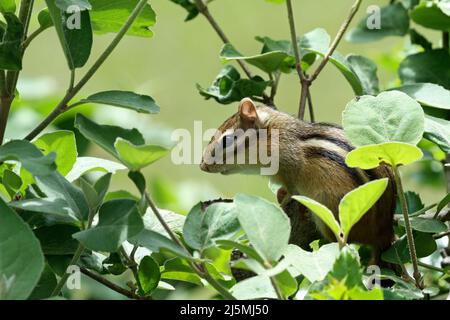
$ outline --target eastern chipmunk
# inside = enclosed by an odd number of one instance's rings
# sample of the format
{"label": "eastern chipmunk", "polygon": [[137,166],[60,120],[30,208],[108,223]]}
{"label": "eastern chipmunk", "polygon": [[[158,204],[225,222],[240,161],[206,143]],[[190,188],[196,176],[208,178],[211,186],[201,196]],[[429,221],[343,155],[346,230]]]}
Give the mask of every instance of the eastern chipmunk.
{"label": "eastern chipmunk", "polygon": [[[245,98],[240,103],[238,112],[225,121],[218,129],[217,133],[206,147],[200,167],[205,172],[229,174],[230,173],[245,172],[248,168],[263,167],[259,160],[253,164],[222,163],[216,154],[218,149],[224,151],[228,149],[235,155],[239,143],[237,137],[230,136],[236,129],[242,129],[244,133],[251,129],[266,129],[268,137],[276,131],[278,136],[276,141],[269,139],[267,143],[273,145],[267,148],[269,152],[278,146],[279,156],[279,171],[270,178],[283,186],[278,193],[278,200],[283,208],[290,199],[291,195],[303,195],[311,198],[326,206],[338,217],[338,206],[342,197],[355,188],[371,180],[389,177],[389,185],[381,198],[370,210],[354,227],[349,236],[349,241],[369,245],[374,248],[373,263],[378,263],[381,252],[388,248],[394,239],[393,222],[393,216],[395,208],[395,187],[390,168],[383,165],[373,170],[363,170],[346,167],[345,158],[348,152],[354,149],[346,138],[342,129],[337,126],[323,123],[311,124],[263,105],[256,106],[251,99]],[[336,240],[333,234],[319,218],[312,214],[316,227],[325,238],[331,241]],[[261,148],[260,141],[245,138],[243,142],[247,161],[250,148]]]}

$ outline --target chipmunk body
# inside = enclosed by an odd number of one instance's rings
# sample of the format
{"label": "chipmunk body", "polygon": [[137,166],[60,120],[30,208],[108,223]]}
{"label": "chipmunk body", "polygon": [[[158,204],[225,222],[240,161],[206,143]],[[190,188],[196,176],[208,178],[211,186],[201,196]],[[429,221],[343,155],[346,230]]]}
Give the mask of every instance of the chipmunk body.
{"label": "chipmunk body", "polygon": [[[353,148],[346,138],[342,129],[336,126],[328,124],[310,124],[299,120],[289,115],[265,106],[256,107],[250,99],[243,99],[240,104],[238,112],[224,122],[205,150],[201,167],[202,171],[225,174],[246,171],[250,166],[253,170],[262,163],[249,164],[219,163],[222,161],[212,161],[218,148],[230,147],[228,136],[233,130],[241,129],[245,132],[250,129],[266,129],[269,137],[277,131],[278,140],[267,139],[267,143],[279,144],[266,149],[271,150],[276,146],[279,151],[279,171],[270,178],[281,184],[284,190],[280,190],[283,195],[278,197],[280,202],[285,202],[292,195],[303,195],[311,198],[328,207],[338,219],[338,205],[343,196],[352,190],[369,181],[391,176],[390,168],[384,166],[371,170],[363,170],[346,167],[345,157]],[[393,229],[393,215],[395,207],[395,189],[391,178],[390,182],[383,196],[355,226],[350,233],[349,241],[371,245],[375,249],[374,258],[377,262],[381,252],[390,246],[394,236]],[[331,241],[335,241],[334,235],[321,220],[313,215],[314,222],[324,237]],[[247,139],[245,149],[251,148]]]}

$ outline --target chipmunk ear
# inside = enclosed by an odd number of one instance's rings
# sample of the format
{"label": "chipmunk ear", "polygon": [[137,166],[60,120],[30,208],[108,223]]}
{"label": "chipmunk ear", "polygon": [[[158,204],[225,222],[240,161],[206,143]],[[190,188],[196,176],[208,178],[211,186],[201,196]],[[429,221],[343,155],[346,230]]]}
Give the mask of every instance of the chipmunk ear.
{"label": "chipmunk ear", "polygon": [[245,98],[241,100],[239,107],[239,114],[242,120],[253,123],[257,120],[257,114],[255,105],[253,101],[249,98]]}

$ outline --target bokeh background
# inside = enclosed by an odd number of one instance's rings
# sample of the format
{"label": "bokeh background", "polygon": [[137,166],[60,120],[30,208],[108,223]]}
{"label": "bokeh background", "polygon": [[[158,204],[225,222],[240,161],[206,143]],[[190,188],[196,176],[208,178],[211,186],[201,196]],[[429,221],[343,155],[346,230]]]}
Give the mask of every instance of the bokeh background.
{"label": "bokeh background", "polygon": [[[207,87],[223,67],[218,56],[222,43],[205,19],[200,16],[189,22],[183,22],[187,12],[168,0],[149,0],[158,18],[152,39],[127,37],[80,94],[79,99],[99,91],[112,89],[133,91],[152,96],[162,108],[159,115],[143,115],[106,106],[82,107],[76,111],[87,113],[98,122],[139,128],[149,140],[157,141],[169,137],[173,129],[183,128],[193,132],[194,121],[202,121],[204,129],[215,128],[238,109],[236,104],[225,106],[217,104],[214,100],[206,100],[197,93],[196,82]],[[53,107],[65,91],[69,78],[65,60],[54,29],[49,29],[32,44],[25,57],[24,67],[19,86],[21,100],[15,105],[7,134],[9,138],[20,138],[42,118],[41,113]],[[267,178],[237,175],[231,176],[212,175],[201,172],[197,165],[175,166],[168,157],[149,167],[145,173],[152,186],[152,191],[160,206],[185,214],[197,201],[220,197],[231,197],[242,192],[259,195],[274,201],[276,197],[269,191]],[[290,39],[285,6],[272,4],[262,0],[217,0],[210,4],[211,12],[236,47],[245,54],[255,54],[260,52],[262,45],[253,38],[257,36],[268,36],[274,39]],[[312,93],[317,120],[340,123],[342,110],[353,97],[351,87],[333,66],[327,66],[312,88]],[[354,0],[294,0],[294,7],[299,35],[318,27],[325,28],[333,38],[347,14]],[[391,37],[378,42],[366,44],[351,44],[343,40],[338,49],[343,54],[355,53],[367,56],[376,61],[379,66],[379,75],[382,88],[391,87],[397,82],[396,67],[408,49],[407,38]],[[426,165],[426,171],[417,171],[415,167],[408,170],[407,189],[421,191],[427,203],[441,198],[445,191],[439,162],[431,162]],[[282,76],[276,102],[280,109],[291,114],[297,114],[299,94],[299,87],[296,73]],[[95,36],[91,62],[84,68],[76,73],[81,76],[111,40],[112,35]],[[136,192],[124,176],[119,174],[113,182],[113,189]],[[365,1],[352,26],[364,16],[368,5],[385,5],[389,1]],[[87,154],[107,158],[111,157],[94,146],[78,150],[83,155]],[[439,34],[416,28],[438,42]],[[44,7],[44,1],[37,1],[37,6]],[[34,18],[31,30],[38,25]]]}

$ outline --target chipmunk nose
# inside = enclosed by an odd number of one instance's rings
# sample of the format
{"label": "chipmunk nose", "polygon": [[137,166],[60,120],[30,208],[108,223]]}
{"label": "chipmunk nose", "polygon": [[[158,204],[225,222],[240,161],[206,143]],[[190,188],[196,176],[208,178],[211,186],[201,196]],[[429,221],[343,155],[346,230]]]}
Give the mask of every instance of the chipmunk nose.
{"label": "chipmunk nose", "polygon": [[200,168],[202,171],[209,172],[209,168],[207,164],[203,161],[202,161],[200,165]]}

